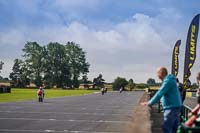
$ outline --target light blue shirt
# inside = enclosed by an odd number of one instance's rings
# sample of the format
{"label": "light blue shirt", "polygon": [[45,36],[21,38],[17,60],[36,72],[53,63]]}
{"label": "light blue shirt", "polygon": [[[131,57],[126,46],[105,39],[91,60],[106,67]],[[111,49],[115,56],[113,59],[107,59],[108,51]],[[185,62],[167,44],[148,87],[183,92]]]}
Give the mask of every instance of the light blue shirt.
{"label": "light blue shirt", "polygon": [[161,98],[161,102],[163,106],[163,109],[169,109],[179,107],[183,106],[182,105],[182,103],[180,93],[177,86],[176,77],[170,74],[171,75],[166,76],[164,80],[163,81],[162,85],[157,93],[152,97],[148,103],[150,104],[148,105],[152,105],[160,101]]}

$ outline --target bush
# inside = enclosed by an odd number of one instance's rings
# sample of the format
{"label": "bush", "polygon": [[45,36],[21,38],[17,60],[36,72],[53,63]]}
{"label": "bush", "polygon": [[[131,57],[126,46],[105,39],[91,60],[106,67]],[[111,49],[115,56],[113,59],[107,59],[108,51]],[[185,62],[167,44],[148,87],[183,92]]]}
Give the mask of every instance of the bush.
{"label": "bush", "polygon": [[128,81],[124,78],[118,77],[114,80],[113,85],[113,90],[119,90],[121,87],[125,89],[125,87],[128,83]]}
{"label": "bush", "polygon": [[95,88],[89,88],[86,90],[101,90],[101,88],[97,87]]}
{"label": "bush", "polygon": [[142,83],[138,84],[136,86],[137,89],[144,89],[150,87],[146,84]]}

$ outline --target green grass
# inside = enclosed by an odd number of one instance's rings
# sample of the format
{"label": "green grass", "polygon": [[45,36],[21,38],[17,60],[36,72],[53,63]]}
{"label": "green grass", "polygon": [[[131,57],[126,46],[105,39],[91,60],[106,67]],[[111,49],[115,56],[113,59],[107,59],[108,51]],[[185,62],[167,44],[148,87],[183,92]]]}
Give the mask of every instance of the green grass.
{"label": "green grass", "polygon": [[[12,92],[10,93],[6,93],[0,94],[0,100],[1,104],[3,102],[10,102],[19,101],[32,100],[37,99],[37,93],[36,95],[37,89],[20,89],[16,88],[18,89],[12,89]],[[45,92],[45,99],[47,98],[51,98],[67,96],[81,95],[86,94],[90,94],[95,92],[98,90],[70,90],[54,89],[46,89]]]}

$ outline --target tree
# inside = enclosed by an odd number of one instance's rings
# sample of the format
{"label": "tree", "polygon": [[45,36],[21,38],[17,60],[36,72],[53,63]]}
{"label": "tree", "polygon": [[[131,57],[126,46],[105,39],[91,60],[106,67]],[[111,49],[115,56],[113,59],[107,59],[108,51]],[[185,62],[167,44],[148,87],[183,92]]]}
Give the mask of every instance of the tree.
{"label": "tree", "polygon": [[79,80],[78,80],[81,74],[85,75],[86,74],[89,72],[89,66],[90,66],[88,62],[86,60],[85,54],[86,54],[83,50],[79,45],[74,43],[75,42],[68,42],[65,46],[67,55],[69,59],[70,72],[72,77],[71,76],[72,83],[72,87],[77,88],[78,88],[80,83],[79,84]]}
{"label": "tree", "polygon": [[87,75],[83,75],[81,81],[80,79],[80,83],[84,84],[88,84],[89,83]]}
{"label": "tree", "polygon": [[192,89],[197,89],[199,87],[197,83],[193,83],[191,86]]}
{"label": "tree", "polygon": [[2,75],[1,77],[0,75],[0,81],[4,80],[3,79]]}
{"label": "tree", "polygon": [[3,68],[4,62],[2,61],[0,61],[0,70]]}
{"label": "tree", "polygon": [[155,85],[156,83],[155,79],[151,78],[150,78],[147,80],[147,84],[150,85]]}
{"label": "tree", "polygon": [[27,42],[24,47],[23,51],[24,53],[23,57],[25,58],[25,64],[30,73],[30,78],[32,82],[38,86],[41,86],[43,83],[43,79],[42,74],[44,66],[44,59],[45,61],[44,55],[44,51],[45,47],[41,47],[37,42]]}
{"label": "tree", "polygon": [[[4,62],[0,61],[0,70],[2,70]],[[0,71],[0,72],[2,72]]]}
{"label": "tree", "polygon": [[133,80],[134,79],[130,79],[128,82],[128,85],[127,86],[130,90],[131,92],[135,87],[136,85],[135,84]]}
{"label": "tree", "polygon": [[119,90],[122,86],[122,88],[126,88],[125,87],[128,83],[128,82],[125,78],[119,77],[118,77],[114,80],[113,85],[113,90]]}
{"label": "tree", "polygon": [[99,74],[98,77],[93,79],[93,88],[98,87],[100,88],[105,86],[104,85],[105,80],[103,79],[103,75],[101,74]]}
{"label": "tree", "polygon": [[10,78],[6,77],[2,79],[5,81],[9,81],[9,79]]}
{"label": "tree", "polygon": [[25,87],[25,86],[30,84],[30,80],[28,76],[28,72],[25,66],[23,61],[19,59],[15,59],[14,62],[14,64],[12,70],[13,72],[10,73],[10,76],[9,76],[12,81],[11,80],[11,85],[15,87]]}
{"label": "tree", "polygon": [[[86,60],[85,52],[83,50],[79,45],[74,43],[75,42],[69,42],[65,45],[56,42],[52,42],[50,43],[46,46],[42,46],[36,42],[27,42],[24,47],[23,50],[23,61],[19,60],[14,65],[13,73],[11,73],[11,77],[15,83],[17,81],[16,77],[21,77],[21,73],[25,76],[29,78],[31,82],[38,86],[44,85],[48,87],[53,87],[53,86],[65,88],[66,87],[75,88],[79,87],[79,79],[81,75],[87,76],[87,74],[89,71],[89,64]],[[19,74],[18,71],[24,71]],[[15,68],[19,69],[20,70],[15,70]]]}
{"label": "tree", "polygon": [[63,87],[71,87],[71,78],[69,62],[69,58],[67,55],[65,48],[65,46],[60,44],[56,42],[57,43],[50,43],[47,45],[46,52],[46,59],[44,75],[44,82],[47,86],[52,87],[52,86]]}
{"label": "tree", "polygon": [[140,83],[136,85],[136,88],[139,89],[145,89],[150,87],[146,84],[144,83]]}

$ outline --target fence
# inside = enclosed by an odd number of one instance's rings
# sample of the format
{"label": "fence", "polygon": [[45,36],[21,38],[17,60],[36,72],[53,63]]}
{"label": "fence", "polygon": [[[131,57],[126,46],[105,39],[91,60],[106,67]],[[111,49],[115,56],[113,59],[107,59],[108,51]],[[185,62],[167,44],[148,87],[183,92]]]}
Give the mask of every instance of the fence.
{"label": "fence", "polygon": [[192,110],[193,109],[186,105],[183,105],[181,115],[181,122],[186,122],[184,121],[188,120],[188,115]]}
{"label": "fence", "polygon": [[[150,98],[152,98],[158,90],[156,89],[148,89],[148,93]],[[158,105],[158,113],[159,113],[163,110],[160,100],[157,105]]]}
{"label": "fence", "polygon": [[[188,115],[192,110],[193,109],[186,105],[183,105],[180,118],[181,119],[181,123],[179,131],[176,133],[200,133],[200,127],[187,127],[185,124],[185,122],[189,119]],[[148,93],[150,97],[150,98],[154,96],[154,94],[158,91],[154,89],[148,89]],[[160,113],[162,111],[162,107],[160,103],[158,103],[158,113]]]}

